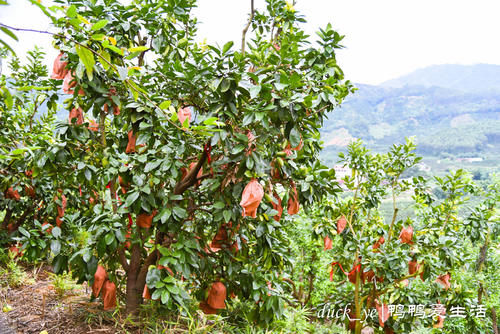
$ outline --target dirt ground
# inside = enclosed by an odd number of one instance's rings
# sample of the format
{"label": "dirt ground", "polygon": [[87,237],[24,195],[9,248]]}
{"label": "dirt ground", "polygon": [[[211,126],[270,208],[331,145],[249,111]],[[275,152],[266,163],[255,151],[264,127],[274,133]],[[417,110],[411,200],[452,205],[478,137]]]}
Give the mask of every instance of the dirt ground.
{"label": "dirt ground", "polygon": [[0,312],[0,334],[9,333],[5,326],[6,325],[15,333],[39,334],[45,330],[49,334],[63,334],[125,333],[113,327],[117,322],[103,319],[102,302],[90,302],[90,289],[84,284],[65,291],[63,295],[58,295],[50,275],[50,267],[42,267],[37,272],[36,268],[27,269],[27,282],[16,288],[0,287],[0,305],[9,305],[12,310]]}

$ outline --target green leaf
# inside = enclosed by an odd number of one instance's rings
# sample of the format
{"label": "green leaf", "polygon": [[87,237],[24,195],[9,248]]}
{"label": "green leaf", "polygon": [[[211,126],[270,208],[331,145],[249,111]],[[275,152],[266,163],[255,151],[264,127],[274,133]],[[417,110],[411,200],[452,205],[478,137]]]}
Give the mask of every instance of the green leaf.
{"label": "green leaf", "polygon": [[240,144],[236,146],[235,146],[232,151],[231,154],[237,154],[241,152],[245,149],[246,146],[241,144]]}
{"label": "green leaf", "polygon": [[300,141],[301,139],[300,134],[296,127],[294,126],[290,132],[289,139],[292,147],[294,148],[300,145]]}
{"label": "green leaf", "polygon": [[76,51],[81,61],[84,65],[86,69],[87,75],[90,81],[93,77],[93,70],[95,63],[95,61],[93,53],[86,47],[84,47],[80,45],[76,45]]}
{"label": "green leaf", "polygon": [[149,50],[149,47],[145,46],[136,46],[138,47],[133,47],[128,49],[128,50],[130,53],[137,52],[143,52]]}
{"label": "green leaf", "polygon": [[51,251],[53,252],[54,256],[57,256],[60,252],[61,248],[61,244],[59,240],[52,240],[51,243]]}
{"label": "green leaf", "polygon": [[155,160],[147,163],[144,169],[145,174],[146,173],[157,168],[160,164],[163,161],[159,160]]}
{"label": "green leaf", "polygon": [[9,36],[15,40],[18,41],[18,40],[17,36],[8,29],[4,27],[0,27],[1,32],[2,31]]}
{"label": "green leaf", "polygon": [[111,232],[110,232],[106,234],[105,239],[106,244],[109,245],[115,240],[115,235]]}
{"label": "green leaf", "polygon": [[30,238],[30,234],[26,229],[21,226],[18,229],[19,232],[28,238]]}
{"label": "green leaf", "polygon": [[232,214],[230,210],[224,210],[223,215],[224,218],[226,222],[230,222],[229,221],[231,218]]}
{"label": "green leaf", "polygon": [[71,5],[67,10],[66,12],[66,16],[70,18],[75,18],[77,14],[77,11],[75,5]]}
{"label": "green leaf", "polygon": [[180,219],[182,219],[186,217],[187,215],[187,213],[185,209],[177,206],[173,208],[173,212],[176,217]]}
{"label": "green leaf", "polygon": [[163,102],[158,106],[163,110],[167,110],[170,107],[171,103],[171,101],[169,100],[167,100]]}
{"label": "green leaf", "polygon": [[225,207],[225,203],[221,201],[216,202],[213,206],[216,209],[221,209]]}
{"label": "green leaf", "polygon": [[91,37],[93,40],[100,41],[104,40],[105,37],[107,37],[103,34],[93,34]]}
{"label": "green leaf", "polygon": [[127,198],[125,204],[126,207],[131,207],[134,202],[136,201],[139,196],[139,193],[135,191],[134,191],[130,193]]}
{"label": "green leaf", "polygon": [[221,92],[225,92],[229,89],[230,85],[230,80],[226,78],[224,78],[221,83],[221,84],[220,88]]}
{"label": "green leaf", "polygon": [[230,50],[234,43],[233,41],[230,41],[228,42],[224,45],[222,53],[224,54],[225,53],[229,50]]}
{"label": "green leaf", "polygon": [[61,235],[61,230],[60,228],[56,226],[56,228],[55,226],[52,230],[52,234],[55,238],[59,238]]}
{"label": "green leaf", "polygon": [[258,96],[258,95],[260,92],[262,87],[260,85],[256,85],[249,88],[249,90],[251,99],[253,99]]}
{"label": "green leaf", "polygon": [[104,20],[101,20],[95,23],[91,28],[92,31],[96,31],[102,28],[108,24],[108,20],[102,19]]}
{"label": "green leaf", "polygon": [[171,215],[171,209],[169,208],[163,208],[159,215],[159,219],[160,219],[162,223],[164,223],[168,220]]}
{"label": "green leaf", "polygon": [[100,54],[102,57],[97,58],[103,67],[106,72],[110,67],[109,63],[111,63],[111,59],[109,54],[106,50],[102,50],[100,53]]}

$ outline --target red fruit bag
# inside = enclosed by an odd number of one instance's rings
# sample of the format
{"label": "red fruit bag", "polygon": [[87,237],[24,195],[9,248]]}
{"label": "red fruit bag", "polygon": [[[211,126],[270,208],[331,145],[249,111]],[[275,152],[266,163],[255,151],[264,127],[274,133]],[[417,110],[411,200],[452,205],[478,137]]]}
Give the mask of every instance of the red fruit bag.
{"label": "red fruit bag", "polygon": [[53,72],[51,76],[51,79],[60,79],[58,80],[64,79],[69,70],[66,69],[67,63],[67,62],[61,60],[61,58],[65,55],[61,52],[56,58],[54,61],[53,66]]}
{"label": "red fruit bag", "polygon": [[14,199],[14,200],[18,201],[20,200],[20,196],[18,191],[13,189],[13,187],[9,187],[5,194],[5,197],[8,199]]}
{"label": "red fruit bag", "polygon": [[191,112],[191,108],[189,107],[183,107],[185,108],[181,108],[178,112],[178,118],[182,125],[186,119],[189,119],[188,124],[189,127],[189,122],[191,121],[192,117]]}
{"label": "red fruit bag", "polygon": [[381,304],[377,301],[376,300],[375,304],[377,312],[378,312],[379,324],[382,327],[384,327],[385,323],[388,319],[390,315],[389,309],[387,304],[379,305]]}
{"label": "red fruit bag", "polygon": [[300,206],[298,199],[297,189],[296,188],[295,183],[292,182],[291,187],[291,189],[289,195],[287,210],[288,214],[291,215],[297,214],[299,212]]}
{"label": "red fruit bag", "polygon": [[413,244],[412,240],[413,236],[413,227],[411,226],[404,228],[403,227],[399,236],[401,243],[412,244]]}
{"label": "red fruit bag", "polygon": [[152,299],[151,298],[151,295],[149,290],[146,284],[144,287],[143,293],[142,295],[143,299],[148,300]]}
{"label": "red fruit bag", "polygon": [[275,191],[273,194],[276,199],[279,202],[277,203],[272,202],[273,209],[274,209],[278,211],[278,214],[274,216],[274,218],[276,221],[280,221],[283,211],[282,202],[280,197]]}
{"label": "red fruit bag", "polygon": [[252,179],[246,186],[243,191],[241,200],[240,204],[243,208],[242,217],[250,216],[256,218],[257,209],[264,195],[263,187],[260,184],[256,179]]}
{"label": "red fruit bag", "polygon": [[133,153],[135,152],[136,142],[136,138],[134,135],[133,130],[130,130],[128,133],[128,143],[126,149],[126,153]]}
{"label": "red fruit bag", "polygon": [[204,302],[200,302],[199,307],[205,314],[215,314],[217,313],[217,309],[212,308],[207,302],[203,301]]}
{"label": "red fruit bag", "polygon": [[70,71],[67,71],[66,75],[64,76],[63,87],[63,92],[66,94],[74,94],[74,91],[71,89],[75,87],[77,83],[72,74]]}
{"label": "red fruit bag", "polygon": [[104,307],[103,307],[105,311],[107,311],[115,308],[116,306],[116,284],[108,280],[106,280],[102,288],[102,296]]}
{"label": "red fruit bag", "polygon": [[137,226],[144,228],[150,228],[152,224],[152,221],[157,212],[156,208],[151,214],[143,213],[138,215],[136,223],[137,223]]}
{"label": "red fruit bag", "polygon": [[225,309],[226,289],[225,285],[221,282],[214,282],[211,287],[209,291],[207,302],[209,306],[210,306],[214,309]]}
{"label": "red fruit bag", "polygon": [[105,269],[100,265],[98,265],[97,269],[94,276],[94,282],[92,286],[92,292],[94,296],[94,297],[98,297],[104,284],[108,277],[108,276]]}
{"label": "red fruit bag", "polygon": [[385,239],[382,235],[375,243],[373,246],[373,250],[375,250],[379,248],[380,248],[381,245],[385,243]]}
{"label": "red fruit bag", "polygon": [[450,281],[451,275],[452,274],[448,273],[437,277],[436,282],[440,284],[447,290],[451,287]]}
{"label": "red fruit bag", "polygon": [[328,237],[330,236],[325,236],[324,239],[324,251],[329,250],[333,248],[332,245],[332,240]]}
{"label": "red fruit bag", "polygon": [[78,125],[84,124],[83,123],[84,119],[83,115],[83,111],[81,107],[77,108],[74,108],[70,111],[69,116],[69,123],[73,125],[73,121],[72,121],[75,117],[76,121],[75,124]]}
{"label": "red fruit bag", "polygon": [[347,225],[347,221],[345,217],[343,216],[342,216],[338,219],[337,224],[337,233],[340,234],[342,233],[346,226]]}

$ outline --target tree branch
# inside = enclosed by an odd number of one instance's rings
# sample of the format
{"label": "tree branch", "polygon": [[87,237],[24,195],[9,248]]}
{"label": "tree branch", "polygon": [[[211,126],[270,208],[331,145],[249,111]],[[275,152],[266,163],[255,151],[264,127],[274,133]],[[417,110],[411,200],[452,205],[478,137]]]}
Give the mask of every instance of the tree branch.
{"label": "tree branch", "polygon": [[251,11],[249,19],[247,24],[244,28],[242,34],[242,43],[241,50],[243,55],[245,52],[245,47],[246,41],[245,43],[246,35],[246,34],[253,20],[255,11],[254,6],[254,0],[251,0]]}
{"label": "tree branch", "polygon": [[179,195],[181,194],[190,187],[195,184],[198,180],[197,175],[199,171],[205,162],[207,158],[207,154],[204,150],[199,160],[192,170],[191,169],[187,175],[177,183],[174,189],[174,193],[175,195]]}

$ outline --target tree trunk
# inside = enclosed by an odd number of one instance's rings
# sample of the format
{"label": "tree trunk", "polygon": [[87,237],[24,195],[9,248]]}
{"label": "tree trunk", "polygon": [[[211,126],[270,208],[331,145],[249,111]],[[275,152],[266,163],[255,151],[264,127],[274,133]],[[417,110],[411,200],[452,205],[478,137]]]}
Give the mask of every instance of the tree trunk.
{"label": "tree trunk", "polygon": [[497,324],[497,320],[496,311],[494,308],[491,308],[491,314],[493,330],[494,334],[499,334],[499,329]]}
{"label": "tree trunk", "polygon": [[142,301],[142,290],[140,290],[138,279],[140,268],[141,270],[142,257],[142,253],[141,246],[136,243],[132,245],[130,261],[128,265],[127,275],[126,298],[126,314],[136,314]]}
{"label": "tree trunk", "polygon": [[133,244],[131,252],[131,258],[126,270],[127,275],[126,298],[126,314],[138,314],[139,308],[143,301],[142,295],[146,282],[146,278],[149,266],[156,262],[158,255],[158,251],[155,250],[146,257],[144,255],[146,254],[138,244]]}
{"label": "tree trunk", "polygon": [[137,275],[133,273],[129,273],[127,278],[126,295],[126,314],[131,314],[133,315],[138,313],[139,307],[142,303],[142,289],[138,285]]}

